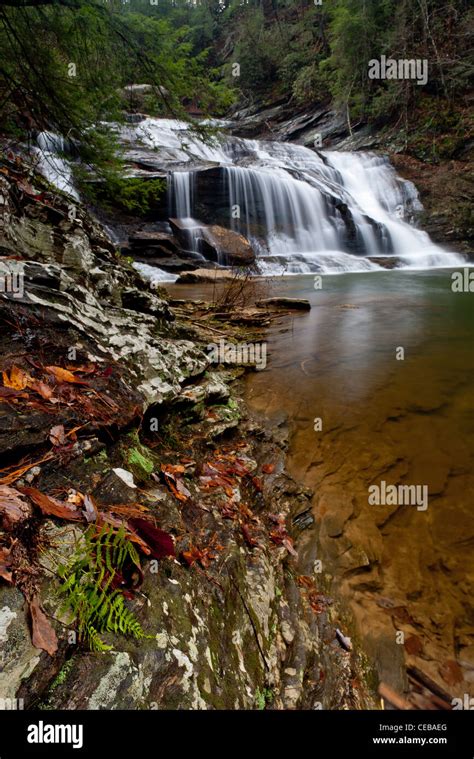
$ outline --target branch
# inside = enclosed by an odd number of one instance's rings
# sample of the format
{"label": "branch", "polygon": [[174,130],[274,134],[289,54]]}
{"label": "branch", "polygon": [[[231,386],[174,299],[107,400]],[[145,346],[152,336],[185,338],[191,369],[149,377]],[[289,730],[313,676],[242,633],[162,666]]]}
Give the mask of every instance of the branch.
{"label": "branch", "polygon": [[79,8],[82,4],[84,0],[0,0],[0,7],[14,7],[18,8],[35,7],[49,5],[58,5],[71,8]]}

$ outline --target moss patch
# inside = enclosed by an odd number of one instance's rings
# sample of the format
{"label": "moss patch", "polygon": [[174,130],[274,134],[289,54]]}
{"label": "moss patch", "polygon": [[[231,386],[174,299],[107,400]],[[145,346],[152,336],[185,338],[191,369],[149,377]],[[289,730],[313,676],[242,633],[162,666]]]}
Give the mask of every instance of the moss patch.
{"label": "moss patch", "polygon": [[152,453],[139,439],[137,432],[134,431],[125,437],[120,446],[122,459],[124,468],[132,472],[136,481],[141,482],[146,480],[156,468],[156,463]]}

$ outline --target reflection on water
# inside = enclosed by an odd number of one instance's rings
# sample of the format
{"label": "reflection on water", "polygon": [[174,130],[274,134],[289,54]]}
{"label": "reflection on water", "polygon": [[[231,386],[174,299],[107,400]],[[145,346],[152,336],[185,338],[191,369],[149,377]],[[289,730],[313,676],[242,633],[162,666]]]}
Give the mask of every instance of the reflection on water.
{"label": "reflection on water", "polygon": [[[283,410],[288,416],[291,431],[289,467],[292,474],[314,489],[314,510],[319,523],[322,554],[350,600],[367,646],[377,661],[382,678],[399,687],[403,686],[394,650],[396,630],[405,632],[407,659],[420,666],[451,693],[470,692],[474,683],[473,586],[474,398],[472,380],[474,367],[472,295],[451,293],[450,272],[391,272],[324,277],[322,290],[315,291],[312,277],[287,278],[278,288],[284,295],[311,299],[312,311],[271,329],[268,370],[251,376],[247,382],[247,400],[255,409],[272,417]],[[368,487],[383,480],[392,484],[428,485],[429,507],[425,513],[411,506],[368,506]],[[322,432],[315,432],[314,419],[322,418]]]}
{"label": "reflection on water", "polygon": [[[320,549],[326,571],[335,577],[339,590],[349,599],[364,645],[377,664],[381,678],[401,691],[406,683],[403,658],[424,671],[451,695],[474,694],[474,610],[472,605],[474,577],[474,391],[474,325],[472,295],[451,293],[451,271],[377,272],[323,277],[322,289],[315,290],[313,276],[298,276],[278,281],[270,294],[310,298],[312,311],[283,317],[268,332],[268,369],[247,376],[245,397],[250,406],[276,420],[286,413],[290,429],[289,472],[314,490],[314,511],[319,528]],[[429,509],[420,512],[413,506],[368,505],[368,487],[383,480],[388,484],[428,485]],[[174,288],[182,296],[206,297],[206,288]],[[405,633],[405,647],[395,644],[397,630]],[[315,419],[322,418],[322,432],[315,431]],[[404,360],[396,360],[399,347],[404,349]]]}

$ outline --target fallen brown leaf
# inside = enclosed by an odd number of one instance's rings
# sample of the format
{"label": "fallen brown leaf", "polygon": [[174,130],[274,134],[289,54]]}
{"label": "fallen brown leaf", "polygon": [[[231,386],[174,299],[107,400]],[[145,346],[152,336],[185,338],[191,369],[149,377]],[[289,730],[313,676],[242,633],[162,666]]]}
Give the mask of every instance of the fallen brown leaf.
{"label": "fallen brown leaf", "polygon": [[31,509],[28,503],[22,497],[21,493],[17,490],[6,485],[0,485],[0,515],[4,529],[10,529],[18,522],[31,516]]}
{"label": "fallen brown leaf", "polygon": [[161,466],[161,470],[164,474],[165,480],[169,488],[178,500],[185,501],[192,495],[184,484],[181,477],[176,475],[184,473],[184,466],[180,465],[175,465],[163,464]]}
{"label": "fallen brown leaf", "polygon": [[9,568],[10,568],[10,551],[4,547],[0,547],[0,577],[9,583],[13,583],[12,573]]}
{"label": "fallen brown leaf", "polygon": [[36,596],[31,599],[29,603],[32,625],[32,642],[35,647],[44,650],[52,656],[58,650],[58,643],[56,634],[50,622],[46,616],[40,605],[39,598]]}
{"label": "fallen brown leaf", "polygon": [[53,402],[57,402],[57,400],[52,398],[53,394],[52,388],[46,383],[40,380],[34,379],[28,382],[29,389],[30,388],[37,393],[45,400],[50,400]]}
{"label": "fallen brown leaf", "polygon": [[82,380],[76,378],[72,372],[57,366],[47,366],[46,369],[49,373],[53,374],[58,382],[65,382],[75,384],[87,385],[88,383]]}
{"label": "fallen brown leaf", "polygon": [[64,445],[66,442],[65,430],[63,425],[56,425],[51,428],[49,437],[50,441],[55,447]]}
{"label": "fallen brown leaf", "polygon": [[15,366],[13,366],[10,371],[10,376],[7,371],[2,371],[3,382],[4,386],[17,390],[23,390],[27,386],[30,376],[21,369]]}
{"label": "fallen brown leaf", "polygon": [[32,487],[21,487],[20,491],[29,497],[41,510],[45,514],[55,516],[72,521],[77,521],[82,519],[82,512],[70,504],[59,500],[47,495]]}
{"label": "fallen brown leaf", "polygon": [[11,466],[8,466],[0,470],[0,472],[9,472],[0,478],[0,483],[4,485],[9,485],[17,480],[30,469],[52,459],[53,455],[50,451],[41,458],[36,461],[25,464],[17,469],[13,470]]}

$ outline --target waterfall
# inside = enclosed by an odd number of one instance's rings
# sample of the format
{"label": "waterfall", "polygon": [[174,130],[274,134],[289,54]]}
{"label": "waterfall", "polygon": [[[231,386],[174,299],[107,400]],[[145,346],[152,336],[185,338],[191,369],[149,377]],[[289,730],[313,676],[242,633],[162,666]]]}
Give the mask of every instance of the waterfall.
{"label": "waterfall", "polygon": [[36,168],[48,181],[60,190],[65,192],[77,200],[79,200],[79,195],[74,185],[71,164],[64,156],[68,149],[67,141],[61,136],[51,132],[45,131],[39,133],[36,138],[37,146],[33,149],[37,157],[37,161]]}
{"label": "waterfall", "polygon": [[[190,131],[187,124],[173,120],[149,118],[134,126],[128,126],[122,130],[123,142],[136,151],[140,145],[152,147],[158,165],[168,171],[168,212],[178,228],[182,245],[193,256],[202,260],[206,254],[206,235],[201,214],[206,212],[198,184],[202,174],[211,167],[219,172],[212,192],[206,220],[229,228],[246,236],[255,250],[262,273],[294,273],[359,271],[379,269],[378,259],[393,257],[395,266],[409,268],[453,267],[466,264],[464,256],[445,250],[431,241],[428,235],[412,225],[416,214],[422,207],[415,186],[397,175],[387,158],[374,153],[319,151],[288,143],[243,139],[220,133],[211,140],[204,141]],[[38,169],[55,185],[77,199],[78,195],[73,183],[71,165],[65,156],[68,147],[63,138],[50,132],[41,132],[37,138]],[[219,209],[213,198],[219,196]]]}
{"label": "waterfall", "polygon": [[169,176],[169,186],[171,190],[169,193],[169,212],[170,218],[175,218],[180,228],[181,241],[189,252],[193,253],[198,257],[204,258],[201,254],[202,238],[201,231],[203,226],[197,220],[192,217],[192,211],[194,203],[194,185],[195,173],[188,171],[182,171],[178,172],[172,172]]}
{"label": "waterfall", "polygon": [[343,188],[356,200],[359,207],[368,217],[376,221],[385,231],[391,241],[392,252],[408,266],[419,268],[427,268],[441,266],[456,266],[465,262],[462,255],[446,251],[432,243],[427,233],[416,228],[403,219],[409,209],[417,211],[422,209],[416,189],[412,183],[400,179],[387,159],[375,154],[363,154],[343,152],[325,153],[330,165],[338,172]]}
{"label": "waterfall", "polygon": [[174,216],[182,220],[192,220],[191,215],[191,211],[193,203],[193,194],[194,186],[193,182],[194,176],[192,172],[186,171],[176,172],[171,174],[172,190],[170,194],[170,216]]}
{"label": "waterfall", "polygon": [[188,231],[188,248],[199,254],[199,222],[196,204],[203,205],[196,184],[199,173],[211,163],[222,171],[221,187],[215,189],[225,196],[226,214],[217,222],[247,236],[257,253],[262,271],[291,273],[319,271],[333,272],[378,269],[377,258],[395,257],[397,266],[422,268],[465,264],[464,257],[433,244],[428,235],[411,224],[416,213],[422,208],[414,185],[398,176],[387,159],[374,153],[319,151],[288,143],[243,139],[221,134],[209,145],[188,131],[186,124],[170,120],[147,119],[136,127],[136,138],[155,149],[157,156],[169,165],[172,212]]}

